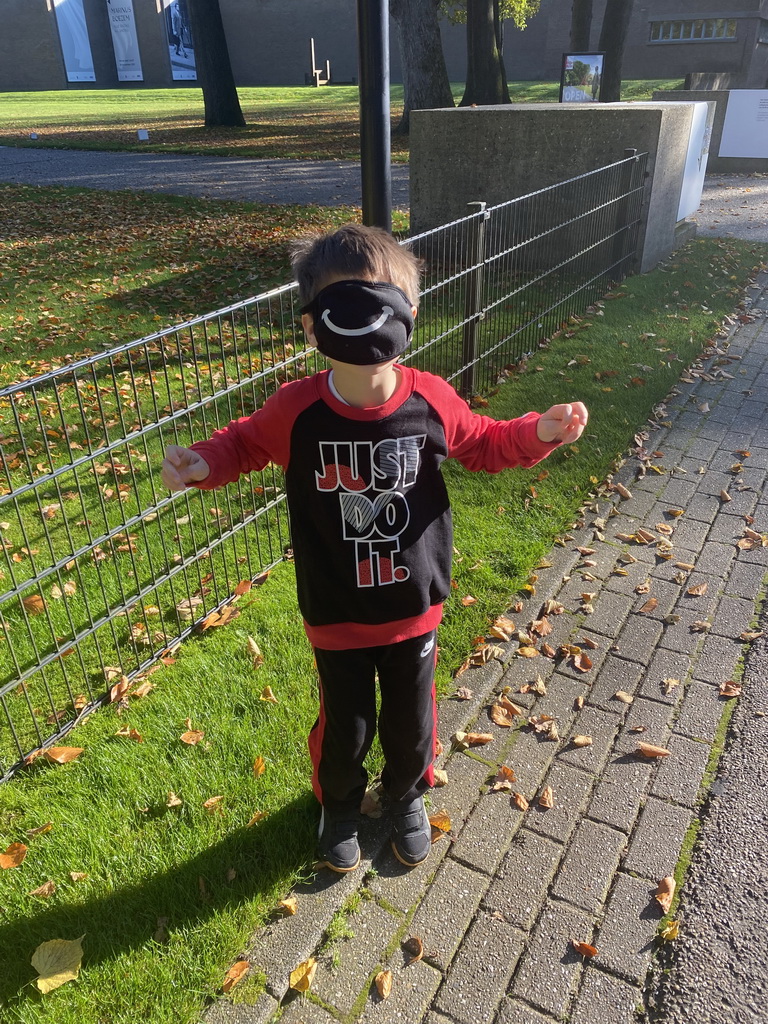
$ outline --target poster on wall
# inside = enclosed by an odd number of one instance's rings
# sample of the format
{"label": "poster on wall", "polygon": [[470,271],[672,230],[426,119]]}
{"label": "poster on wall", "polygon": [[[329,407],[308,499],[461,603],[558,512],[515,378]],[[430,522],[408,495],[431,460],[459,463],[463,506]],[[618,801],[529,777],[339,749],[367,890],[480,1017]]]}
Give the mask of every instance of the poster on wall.
{"label": "poster on wall", "polygon": [[191,32],[186,0],[163,0],[164,14],[169,55],[173,81],[197,80],[194,47]]}
{"label": "poster on wall", "polygon": [[68,82],[91,82],[96,80],[92,55],[83,5],[83,0],[54,0],[56,20]]}
{"label": "poster on wall", "polygon": [[718,156],[723,157],[754,158],[763,159],[768,158],[768,90],[730,90],[722,132]]}
{"label": "poster on wall", "polygon": [[120,81],[142,81],[143,77],[134,15],[133,0],[107,0],[107,5],[118,79]]}
{"label": "poster on wall", "polygon": [[686,160],[684,168],[677,219],[682,220],[695,214],[701,203],[705,175],[714,118],[714,105],[704,102],[695,102],[693,108]]}
{"label": "poster on wall", "polygon": [[563,54],[562,63],[559,102],[599,102],[603,71],[604,52],[590,53]]}

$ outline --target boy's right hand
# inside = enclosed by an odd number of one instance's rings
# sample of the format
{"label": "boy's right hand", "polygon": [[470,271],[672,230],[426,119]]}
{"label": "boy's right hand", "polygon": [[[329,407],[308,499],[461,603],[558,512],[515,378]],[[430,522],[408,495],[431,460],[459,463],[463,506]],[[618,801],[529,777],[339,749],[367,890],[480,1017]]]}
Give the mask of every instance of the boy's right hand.
{"label": "boy's right hand", "polygon": [[207,462],[194,450],[174,445],[166,447],[165,456],[161,468],[161,478],[165,487],[172,491],[183,490],[190,484],[204,480],[210,475],[210,468]]}

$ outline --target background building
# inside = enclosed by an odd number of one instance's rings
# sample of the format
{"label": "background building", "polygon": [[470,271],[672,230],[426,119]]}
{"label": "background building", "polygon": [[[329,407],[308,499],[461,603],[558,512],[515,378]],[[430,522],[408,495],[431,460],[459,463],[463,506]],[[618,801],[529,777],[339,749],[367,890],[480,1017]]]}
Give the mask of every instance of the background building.
{"label": "background building", "polygon": [[[3,31],[0,37],[0,91],[118,87],[122,85],[160,87],[194,81],[194,42],[189,32],[185,0],[0,0]],[[625,78],[682,78],[691,72],[738,75],[729,85],[744,88],[768,87],[768,0],[674,0],[674,13],[670,13],[668,0],[635,0],[624,62]],[[330,60],[332,80],[350,82],[357,77],[356,2],[349,0],[220,0],[236,82],[243,86],[304,84],[310,72],[310,38],[314,38],[317,63],[322,68]],[[569,49],[570,5],[562,0],[543,0],[541,10],[523,33],[510,22],[505,24],[504,55],[509,79],[559,80],[561,54]],[[451,81],[463,82],[466,74],[465,27],[442,24],[444,51]],[[402,81],[396,29],[392,26],[391,81]],[[592,47],[596,49],[605,0],[595,0]]]}

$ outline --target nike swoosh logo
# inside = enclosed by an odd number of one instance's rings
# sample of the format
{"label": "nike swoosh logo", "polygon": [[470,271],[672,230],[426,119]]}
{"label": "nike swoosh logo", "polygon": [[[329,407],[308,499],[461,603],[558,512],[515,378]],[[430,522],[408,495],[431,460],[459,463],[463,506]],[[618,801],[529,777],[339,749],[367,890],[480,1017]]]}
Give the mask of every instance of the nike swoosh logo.
{"label": "nike swoosh logo", "polygon": [[425,657],[433,650],[435,641],[434,642],[434,638],[427,643],[422,651],[420,656],[423,658]]}
{"label": "nike swoosh logo", "polygon": [[382,327],[389,317],[394,315],[394,309],[390,306],[383,306],[381,316],[373,323],[365,327],[357,329],[348,329],[342,328],[336,325],[331,321],[329,308],[323,311],[321,318],[332,332],[340,335],[349,336],[360,336],[374,332]]}

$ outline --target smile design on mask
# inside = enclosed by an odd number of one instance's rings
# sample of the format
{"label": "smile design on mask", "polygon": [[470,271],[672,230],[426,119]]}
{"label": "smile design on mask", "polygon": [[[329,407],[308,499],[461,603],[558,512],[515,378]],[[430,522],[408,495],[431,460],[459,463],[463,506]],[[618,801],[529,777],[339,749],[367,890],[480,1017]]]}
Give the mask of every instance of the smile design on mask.
{"label": "smile design on mask", "polygon": [[411,302],[402,290],[395,285],[351,280],[336,282],[321,290],[315,298],[301,310],[312,314],[317,347],[322,354],[339,361],[359,365],[377,364],[395,358],[408,348],[414,323]]}

